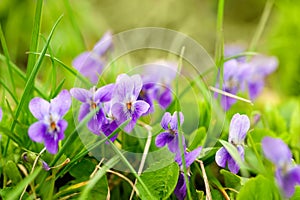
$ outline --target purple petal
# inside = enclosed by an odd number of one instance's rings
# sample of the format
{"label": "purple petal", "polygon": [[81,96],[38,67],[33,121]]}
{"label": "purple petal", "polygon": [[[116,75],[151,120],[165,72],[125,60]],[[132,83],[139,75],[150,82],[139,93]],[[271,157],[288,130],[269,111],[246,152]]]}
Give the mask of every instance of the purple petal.
{"label": "purple petal", "polygon": [[135,101],[132,105],[132,111],[133,109],[132,117],[135,121],[136,120],[145,113],[147,112],[150,106],[149,104],[144,101],[140,100]]}
{"label": "purple petal", "polygon": [[[176,154],[175,157],[180,158],[181,158],[181,153],[179,145],[179,141],[178,134],[176,134],[173,140],[168,143],[168,147],[171,152]],[[183,149],[185,152],[186,147],[185,140],[184,136],[182,134],[182,141]]]}
{"label": "purple petal", "polygon": [[250,62],[252,66],[255,70],[255,72],[256,74],[260,74],[264,76],[265,76],[273,72],[277,68],[278,64],[278,59],[275,57],[271,57],[260,55],[255,55],[257,56],[253,56],[252,60]]}
{"label": "purple petal", "polygon": [[[111,121],[113,122],[107,123],[102,125],[101,128],[102,131],[107,137],[111,135],[118,127],[117,123],[115,121]],[[118,134],[116,134],[111,138],[109,139],[113,142],[114,142],[118,136]]]}
{"label": "purple petal", "polygon": [[109,84],[107,85],[102,87],[98,89],[97,90],[95,93],[95,98],[94,96],[95,101],[106,102],[111,100],[113,92],[115,85],[116,84]]}
{"label": "purple petal", "polygon": [[164,92],[158,97],[158,102],[160,106],[164,109],[165,109],[169,106],[172,101],[172,93],[170,89],[169,88],[165,88]]}
{"label": "purple petal", "polygon": [[49,134],[46,134],[45,136],[44,143],[45,141],[45,146],[48,152],[52,154],[56,154],[58,150],[58,138],[55,137]]}
{"label": "purple petal", "polygon": [[128,133],[130,133],[132,131],[136,124],[136,119],[132,119],[124,128],[124,131]]}
{"label": "purple petal", "polygon": [[130,99],[133,93],[134,88],[134,84],[130,77],[126,74],[122,74],[117,77],[115,88],[113,95],[113,96],[117,102],[124,102],[125,100],[128,101],[132,100]]}
{"label": "purple petal", "polygon": [[300,166],[296,166],[287,172],[287,174],[283,177],[282,188],[285,194],[285,196],[289,198],[290,197],[294,194],[295,190],[295,186],[300,184]]}
{"label": "purple petal", "polygon": [[175,188],[174,193],[178,199],[179,200],[184,200],[186,196],[186,183],[184,179],[184,174],[181,172],[179,175],[177,184]]}
{"label": "purple petal", "polygon": [[186,167],[188,168],[197,158],[199,156],[202,149],[202,147],[199,147],[194,150],[190,152],[185,155]]}
{"label": "purple petal", "polygon": [[71,104],[71,96],[68,90],[62,90],[55,98],[50,101],[50,111],[52,114],[56,114],[62,117],[63,116],[67,113],[70,108]]}
{"label": "purple petal", "polygon": [[93,53],[94,51],[97,55],[101,56],[106,53],[107,50],[112,47],[113,43],[112,42],[112,33],[109,31],[107,31],[102,37],[100,41],[94,46]]}
{"label": "purple petal", "polygon": [[139,97],[138,96],[142,88],[143,84],[142,80],[140,76],[141,75],[134,75],[130,77],[132,78],[131,79],[133,83],[134,88],[133,89],[133,94],[135,97]]}
{"label": "purple petal", "polygon": [[[170,128],[173,130],[178,130],[178,120],[177,122],[178,116],[177,111],[175,111],[172,116],[171,120],[169,124],[170,124]],[[182,113],[183,112],[179,112],[179,114],[180,124],[182,125],[184,121],[184,117]]]}
{"label": "purple petal", "polygon": [[224,147],[221,147],[216,153],[215,158],[215,162],[216,160],[217,165],[223,168],[227,167],[226,166],[227,161],[232,157],[230,155]]}
{"label": "purple petal", "polygon": [[127,109],[125,105],[125,104],[119,102],[112,104],[111,110],[113,117],[116,118],[117,122],[119,125],[123,122],[127,120],[130,116],[127,114],[130,112],[126,113],[125,112]]}
{"label": "purple petal", "polygon": [[257,80],[254,82],[249,82],[248,84],[249,96],[251,100],[253,100],[260,94],[263,89],[264,85],[264,81],[262,78],[261,80]]}
{"label": "purple petal", "polygon": [[[225,111],[229,110],[233,104],[234,104],[238,101],[234,98],[232,98],[228,96],[222,95],[221,102],[222,107],[224,110]],[[236,87],[232,88],[225,88],[224,91],[229,93],[235,95],[237,94],[238,88]],[[217,95],[214,96],[217,97]],[[217,94],[216,92],[215,94]]]}
{"label": "purple petal", "polygon": [[58,141],[63,140],[65,136],[64,137],[64,132],[66,129],[68,125],[67,121],[66,121],[62,119],[63,120],[59,120],[57,123],[57,126],[59,126],[60,130],[57,134],[57,139]]}
{"label": "purple petal", "polygon": [[92,93],[88,90],[81,88],[72,88],[70,91],[71,95],[78,100],[84,103],[88,103],[92,96]]}
{"label": "purple petal", "polygon": [[292,159],[292,155],[291,152],[288,147],[281,139],[277,139],[269,137],[264,137],[262,141],[262,146],[265,157],[274,163],[277,167],[281,168],[285,167],[286,164],[290,164]]}
{"label": "purple petal", "polygon": [[232,117],[230,124],[229,135],[229,142],[231,142],[236,145],[238,144],[242,144],[246,136],[246,134],[250,127],[250,122],[249,118],[245,115],[241,115],[238,113]]}
{"label": "purple petal", "polygon": [[229,160],[228,158],[228,167],[231,172],[235,174],[237,174],[240,168],[239,166],[231,156]]}
{"label": "purple petal", "polygon": [[43,120],[45,116],[47,116],[49,113],[50,103],[45,100],[41,98],[37,97],[31,100],[29,104],[29,108],[34,117],[40,120]]}
{"label": "purple petal", "polygon": [[168,132],[162,132],[164,133],[159,133],[161,134],[157,135],[155,142],[156,146],[160,148],[164,146],[168,143],[172,141],[175,138],[174,135],[173,135]]}
{"label": "purple petal", "polygon": [[80,107],[79,113],[78,116],[78,121],[82,121],[86,115],[90,112],[90,104],[86,103],[83,103]]}
{"label": "purple petal", "polygon": [[100,109],[97,113],[97,114],[92,117],[89,121],[87,125],[88,129],[95,134],[99,135],[99,132],[100,134],[102,124],[105,117],[103,111]]}
{"label": "purple petal", "polygon": [[172,118],[171,114],[168,112],[166,112],[163,116],[162,120],[161,121],[161,125],[163,129],[167,130],[170,128],[168,126]]}
{"label": "purple petal", "polygon": [[49,171],[51,169],[48,164],[44,161],[42,161],[42,167],[45,171]]}
{"label": "purple petal", "polygon": [[90,79],[90,81],[94,84],[96,84],[98,81],[98,76],[102,73],[104,65],[103,61],[101,60],[99,56],[95,55],[95,53],[91,52],[85,52],[81,54],[74,59],[72,65],[84,76]]}
{"label": "purple petal", "polygon": [[44,141],[44,136],[46,133],[48,128],[46,124],[41,121],[39,121],[34,123],[29,127],[28,132],[28,134],[31,140],[35,141],[36,142],[40,142],[40,143]]}

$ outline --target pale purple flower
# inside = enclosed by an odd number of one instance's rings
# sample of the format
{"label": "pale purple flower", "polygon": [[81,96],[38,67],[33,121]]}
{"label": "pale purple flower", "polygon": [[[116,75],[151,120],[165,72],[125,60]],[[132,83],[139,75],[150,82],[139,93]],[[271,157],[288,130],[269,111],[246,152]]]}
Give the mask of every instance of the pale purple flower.
{"label": "pale purple flower", "polygon": [[143,68],[145,69],[142,74],[143,86],[140,94],[138,99],[146,101],[150,106],[148,113],[154,112],[153,106],[153,102],[156,100],[161,108],[165,109],[172,103],[173,97],[171,87],[172,81],[176,78],[177,63],[173,62],[163,61],[165,60],[160,60],[154,63],[144,65]]}
{"label": "pale purple flower", "polygon": [[120,74],[117,78],[113,95],[111,111],[112,114],[118,124],[119,125],[129,119],[131,119],[130,121],[124,129],[127,132],[131,132],[135,125],[137,121],[143,114],[147,112],[149,108],[149,104],[142,100],[137,100],[138,97],[143,85],[141,77],[138,75],[129,76],[126,74]]}
{"label": "pale purple flower", "polygon": [[[247,133],[250,127],[250,122],[249,118],[245,115],[241,115],[237,113],[232,118],[230,123],[229,134],[228,142],[229,142],[236,147],[242,160],[244,159],[244,150],[243,143]],[[230,171],[235,174],[238,173],[240,167],[239,166],[226,149],[227,148],[223,147],[216,152],[215,159],[215,160],[219,167],[225,168],[227,164]]]}
{"label": "pale purple flower", "polygon": [[96,134],[100,134],[102,124],[105,119],[105,114],[102,108],[102,104],[111,100],[114,87],[114,84],[109,84],[100,88],[96,89],[96,87],[93,87],[89,90],[88,90],[81,88],[72,88],[70,91],[71,95],[78,100],[82,102],[82,104],[79,111],[78,119],[79,121],[83,120],[86,115],[92,111],[97,108],[99,108],[99,110],[89,121],[87,125],[90,131],[91,131]]}
{"label": "pale purple flower", "polygon": [[37,97],[32,99],[29,104],[29,108],[34,117],[40,121],[34,123],[29,127],[28,132],[30,139],[36,142],[44,142],[47,151],[53,154],[57,153],[58,149],[58,142],[64,138],[64,131],[67,129],[68,122],[61,118],[67,113],[70,108],[71,104],[71,96],[67,90],[62,90],[56,97],[49,102],[41,98]]}
{"label": "pale purple flower", "polygon": [[99,42],[95,45],[92,51],[87,51],[82,53],[75,58],[72,63],[75,68],[83,75],[90,79],[90,81],[94,84],[98,83],[98,78],[99,76],[102,72],[107,60],[105,57],[105,55],[112,46],[113,45],[112,40],[112,36],[111,32],[107,31],[103,36]]}
{"label": "pale purple flower", "polygon": [[[249,67],[245,70],[243,72],[242,78],[244,82],[243,82],[248,90],[250,99],[253,100],[260,94],[264,86],[264,81],[265,77],[275,71],[278,65],[278,61],[276,57],[269,57],[261,55],[257,55],[252,57],[248,64]],[[246,89],[242,87],[241,89]]]}
{"label": "pale purple flower", "polygon": [[44,161],[42,159],[41,163],[42,161],[42,167],[45,171],[49,171],[51,169],[48,164]]}
{"label": "pale purple flower", "polygon": [[274,163],[276,167],[276,171],[275,175],[277,182],[278,186],[281,188],[284,193],[285,196],[289,198],[290,197],[294,194],[296,185],[300,185],[300,165],[294,165],[292,162],[292,154],[290,150],[286,144],[280,139],[273,138],[269,137],[264,137],[262,141],[262,146],[265,157]]}

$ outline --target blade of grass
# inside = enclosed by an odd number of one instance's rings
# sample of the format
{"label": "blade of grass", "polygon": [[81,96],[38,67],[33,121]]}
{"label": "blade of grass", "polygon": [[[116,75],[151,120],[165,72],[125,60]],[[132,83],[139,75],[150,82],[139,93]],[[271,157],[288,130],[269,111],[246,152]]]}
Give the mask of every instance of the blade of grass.
{"label": "blade of grass", "polygon": [[259,40],[260,39],[265,27],[271,12],[274,2],[274,0],[268,0],[265,5],[262,16],[261,17],[258,26],[254,35],[249,46],[249,51],[255,51],[257,45]]}
{"label": "blade of grass", "polygon": [[34,172],[22,180],[19,184],[14,187],[14,189],[7,193],[6,199],[18,199],[25,187],[29,184],[38,176],[42,169],[42,167],[38,167]]}
{"label": "blade of grass", "polygon": [[[76,69],[71,68],[58,59],[59,58],[53,57],[51,58],[51,55],[47,54],[44,55],[47,57],[49,57],[62,66],[62,67],[68,71],[73,75],[80,79],[83,83],[90,87],[92,87],[92,84],[83,76],[75,70]],[[35,54],[39,55],[42,53],[32,52],[26,52],[30,54]]]}
{"label": "blade of grass", "polygon": [[0,79],[0,83],[4,88],[10,95],[16,104],[18,104],[18,100],[17,99],[13,93],[4,82]]}
{"label": "blade of grass", "polygon": [[[26,76],[25,72],[24,72],[17,67],[13,62],[9,61],[11,67],[14,72],[21,78],[25,81],[27,80],[26,77]],[[34,86],[35,91],[42,97],[46,99],[46,97],[37,86]],[[4,62],[6,61],[6,57],[4,55],[0,54],[0,60],[4,61]]]}
{"label": "blade of grass", "polygon": [[[29,49],[30,51],[37,52],[38,50],[38,46],[39,34],[41,23],[42,10],[43,4],[43,0],[37,0],[35,14],[34,22],[33,27],[31,41]],[[34,68],[34,64],[36,63],[36,55],[30,55],[28,56],[27,71],[26,73],[28,78]]]}
{"label": "blade of grass", "polygon": [[80,42],[78,43],[81,43],[81,47],[84,51],[86,49],[85,45],[84,38],[76,21],[74,15],[74,13],[71,7],[69,0],[64,0],[64,4],[66,8],[67,13],[69,16],[71,23],[72,26],[74,31],[75,31],[77,36],[78,36]]}
{"label": "blade of grass", "polygon": [[[60,16],[54,25],[49,35],[46,43],[43,49],[41,54],[38,59],[32,71],[31,72],[25,85],[24,91],[21,97],[20,103],[18,105],[16,109],[15,116],[15,117],[17,120],[25,103],[26,102],[28,102],[30,96],[30,92],[31,92],[34,86],[34,81],[37,74],[41,66],[43,59],[45,55],[50,42],[53,35],[55,29],[62,18],[62,16]],[[16,121],[13,121],[12,125],[11,126],[11,132],[13,132],[16,125]],[[9,139],[6,146],[6,147],[4,150],[4,155],[6,155],[7,150],[9,142]]]}
{"label": "blade of grass", "polygon": [[12,71],[10,64],[10,58],[9,53],[5,39],[1,24],[0,25],[0,39],[3,51],[6,58],[6,63],[8,68],[9,76],[11,82],[12,88],[12,93],[15,97],[16,95],[16,89],[13,76]]}

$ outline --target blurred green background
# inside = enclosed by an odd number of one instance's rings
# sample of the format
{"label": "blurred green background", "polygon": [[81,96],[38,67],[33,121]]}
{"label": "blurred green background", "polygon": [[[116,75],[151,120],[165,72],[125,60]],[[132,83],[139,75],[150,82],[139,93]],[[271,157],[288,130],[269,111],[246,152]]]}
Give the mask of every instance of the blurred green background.
{"label": "blurred green background", "polygon": [[[39,47],[43,47],[44,39],[49,33],[54,23],[60,15],[65,15],[55,32],[51,45],[52,53],[70,67],[73,58],[86,49],[92,49],[94,44],[99,40],[105,31],[110,30],[115,34],[129,29],[140,27],[162,27],[179,31],[193,38],[198,42],[214,57],[214,53],[216,30],[217,0],[187,0],[183,1],[173,0],[156,1],[152,0],[118,0],[114,1],[108,0],[91,0],[87,1],[71,0],[46,0],[43,5],[41,35]],[[279,95],[300,95],[300,52],[297,48],[300,44],[300,2],[296,0],[279,0],[275,3],[269,20],[257,47],[257,51],[271,55],[275,55],[279,58],[280,66],[276,73],[270,77],[268,87],[274,89]],[[0,20],[12,61],[25,71],[31,36],[35,10],[36,0],[0,0]],[[247,48],[256,29],[266,1],[260,0],[225,0],[224,28],[225,44],[235,43],[243,45]],[[39,79],[46,79],[51,70],[50,62],[43,65],[44,73],[39,74]],[[0,62],[1,76],[5,78],[6,62]],[[71,77],[66,83],[70,88],[73,81]],[[0,51],[3,55],[1,47]]]}

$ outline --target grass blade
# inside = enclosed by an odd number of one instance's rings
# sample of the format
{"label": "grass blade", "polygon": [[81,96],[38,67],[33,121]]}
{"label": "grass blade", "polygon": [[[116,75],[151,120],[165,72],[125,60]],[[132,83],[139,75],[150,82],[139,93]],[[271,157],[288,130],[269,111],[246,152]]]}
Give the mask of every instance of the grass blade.
{"label": "grass blade", "polygon": [[[34,22],[33,27],[32,36],[29,50],[35,52],[37,52],[40,27],[41,25],[41,18],[42,12],[43,0],[37,0]],[[29,55],[28,57],[27,70],[26,74],[28,78],[30,74],[34,67],[34,65],[36,61],[36,55]]]}
{"label": "grass blade", "polygon": [[[62,15],[56,22],[53,27],[49,35],[46,43],[43,49],[41,54],[38,59],[32,71],[31,72],[25,85],[24,91],[21,98],[20,102],[18,105],[16,109],[16,113],[15,116],[17,120],[25,103],[26,102],[27,102],[30,96],[31,95],[29,95],[32,90],[34,86],[34,81],[37,74],[41,66],[42,62],[43,59],[45,55],[50,42],[53,35],[55,29],[62,18]],[[17,122],[13,122],[11,127],[11,131],[13,131],[15,127],[16,123]]]}

